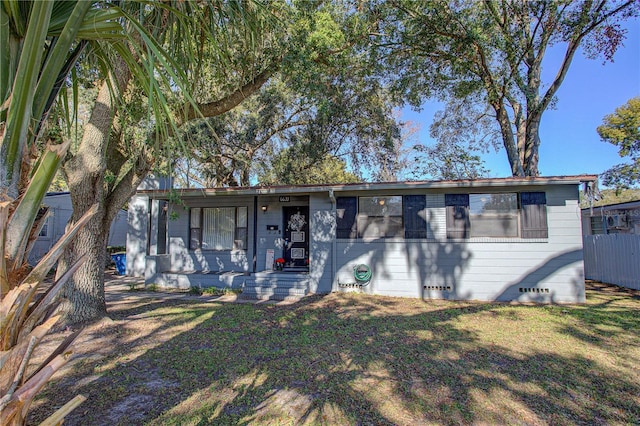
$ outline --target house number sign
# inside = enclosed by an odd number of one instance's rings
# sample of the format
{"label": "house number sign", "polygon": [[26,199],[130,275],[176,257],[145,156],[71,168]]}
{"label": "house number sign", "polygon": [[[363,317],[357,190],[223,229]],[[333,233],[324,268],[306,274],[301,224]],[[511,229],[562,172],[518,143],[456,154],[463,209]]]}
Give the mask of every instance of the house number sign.
{"label": "house number sign", "polygon": [[290,196],[280,196],[279,198],[279,202],[290,202]]}

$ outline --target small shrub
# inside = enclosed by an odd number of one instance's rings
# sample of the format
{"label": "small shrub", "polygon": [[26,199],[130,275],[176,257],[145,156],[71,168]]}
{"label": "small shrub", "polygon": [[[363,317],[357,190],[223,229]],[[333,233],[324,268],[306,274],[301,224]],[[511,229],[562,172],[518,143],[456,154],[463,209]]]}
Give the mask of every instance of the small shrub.
{"label": "small shrub", "polygon": [[159,286],[155,283],[152,283],[145,286],[145,290],[151,292],[156,292],[159,290]]}
{"label": "small shrub", "polygon": [[202,288],[202,292],[209,295],[218,295],[218,296],[230,294],[237,294],[235,295],[242,293],[241,289],[224,288],[212,287],[208,287],[203,289]]}
{"label": "small shrub", "polygon": [[203,294],[203,290],[201,287],[197,286],[191,286],[188,291],[188,294],[192,295],[196,295],[199,296]]}
{"label": "small shrub", "polygon": [[127,291],[132,292],[141,291],[141,290],[138,286],[139,283],[128,283],[129,290]]}

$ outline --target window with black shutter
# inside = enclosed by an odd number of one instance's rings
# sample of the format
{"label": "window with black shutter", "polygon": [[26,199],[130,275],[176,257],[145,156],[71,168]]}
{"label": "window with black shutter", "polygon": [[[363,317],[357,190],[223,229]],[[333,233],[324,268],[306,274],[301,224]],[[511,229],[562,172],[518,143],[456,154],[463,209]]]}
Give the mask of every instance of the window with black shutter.
{"label": "window with black shutter", "polygon": [[469,194],[445,194],[446,218],[447,239],[454,239],[469,238],[470,230],[469,205]]}
{"label": "window with black shutter", "polygon": [[548,238],[548,230],[546,206],[546,194],[543,192],[523,192],[521,195],[521,238]]}
{"label": "window with black shutter", "polygon": [[352,238],[356,238],[356,226],[357,204],[357,197],[336,197],[336,212],[337,238],[343,238],[347,239]]}
{"label": "window with black shutter", "polygon": [[405,238],[427,238],[426,218],[425,220],[426,199],[425,195],[405,195],[403,198],[403,211],[405,234]]}

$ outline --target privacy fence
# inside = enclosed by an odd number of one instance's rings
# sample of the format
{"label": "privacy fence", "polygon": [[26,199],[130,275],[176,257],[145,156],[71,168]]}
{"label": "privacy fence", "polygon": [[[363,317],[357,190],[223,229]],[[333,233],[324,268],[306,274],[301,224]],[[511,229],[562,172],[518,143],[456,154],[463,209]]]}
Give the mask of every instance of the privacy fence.
{"label": "privacy fence", "polygon": [[622,286],[633,289],[640,290],[640,235],[620,234],[610,234],[606,235],[592,235],[584,236],[584,260],[585,278]]}

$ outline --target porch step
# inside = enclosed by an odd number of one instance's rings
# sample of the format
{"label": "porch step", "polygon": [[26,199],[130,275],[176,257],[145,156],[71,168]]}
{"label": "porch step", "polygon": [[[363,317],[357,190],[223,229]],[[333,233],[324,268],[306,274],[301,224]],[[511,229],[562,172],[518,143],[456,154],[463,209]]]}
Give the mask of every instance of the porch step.
{"label": "porch step", "polygon": [[258,276],[245,282],[245,286],[240,296],[241,299],[262,300],[278,300],[295,301],[305,297],[308,293],[308,284],[309,280],[307,275],[298,275],[291,277],[274,274],[262,277]]}

